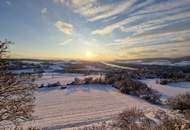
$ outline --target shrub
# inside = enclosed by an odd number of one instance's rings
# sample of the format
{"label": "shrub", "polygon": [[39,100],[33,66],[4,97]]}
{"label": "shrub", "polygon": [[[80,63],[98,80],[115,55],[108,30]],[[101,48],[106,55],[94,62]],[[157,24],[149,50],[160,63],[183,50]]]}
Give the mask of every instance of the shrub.
{"label": "shrub", "polygon": [[186,110],[190,110],[190,93],[186,93],[186,94],[179,95],[175,97],[168,99],[167,103],[174,109],[177,109],[182,111]]}
{"label": "shrub", "polygon": [[133,95],[139,97],[148,101],[149,102],[153,103],[157,104],[155,103],[160,103],[160,94],[157,92],[148,87],[147,85],[141,82],[136,80],[132,80],[127,78],[124,79],[126,80],[116,81],[113,86],[118,89],[123,93]]}
{"label": "shrub", "polygon": [[116,125],[114,125],[122,130],[189,130],[190,126],[188,123],[180,119],[176,118],[169,117],[168,115],[164,113],[164,116],[162,112],[163,111],[159,111],[153,114],[157,117],[154,117],[162,122],[159,124],[158,124],[144,115],[146,114],[141,110],[134,107],[135,108],[128,109],[123,112],[120,114],[119,115],[117,120],[116,121]]}
{"label": "shrub", "polygon": [[57,83],[53,83],[49,84],[48,82],[48,85],[45,87],[51,88],[61,86],[61,83],[59,82],[55,82]]}
{"label": "shrub", "polygon": [[42,84],[37,88],[44,88],[45,87],[44,84]]}
{"label": "shrub", "polygon": [[84,83],[87,84],[89,84],[93,82],[93,78],[92,77],[88,77],[84,79]]}
{"label": "shrub", "polygon": [[180,120],[176,118],[172,119],[170,118],[166,118],[166,119],[162,121],[162,123],[158,125],[154,128],[151,130],[188,130],[188,126],[189,128],[188,124],[187,124],[181,120]]}
{"label": "shrub", "polygon": [[9,69],[10,64],[9,63],[7,59],[8,45],[13,43],[6,40],[4,42],[0,40],[0,126],[3,126],[5,122],[12,123],[17,126],[21,121],[27,121],[32,119],[33,106],[34,100],[35,99],[33,94],[36,87],[33,82],[35,78],[35,77],[29,74],[20,74],[16,75],[10,72]]}
{"label": "shrub", "polygon": [[149,121],[147,117],[145,117],[144,112],[143,114],[142,110],[138,109],[134,107],[135,108],[131,108],[126,110],[120,114],[119,114],[118,118],[116,122],[116,126],[120,128],[122,130],[132,130],[130,129],[136,130],[140,130],[142,126],[144,126]]}
{"label": "shrub", "polygon": [[160,84],[163,85],[167,85],[169,83],[168,80],[164,79],[162,79],[161,81],[160,79]]}
{"label": "shrub", "polygon": [[82,84],[82,80],[78,78],[75,78],[74,81],[66,85],[81,85]]}
{"label": "shrub", "polygon": [[190,121],[190,110],[186,110],[182,113],[184,113],[186,119]]}
{"label": "shrub", "polygon": [[152,114],[156,117],[153,117],[161,121],[159,124],[151,119],[148,118],[142,110],[135,108],[137,107],[133,107],[129,109],[127,109],[118,115],[118,117],[113,122],[109,123],[108,122],[106,123],[99,124],[88,126],[81,128],[77,128],[72,130],[189,130],[189,124],[181,120],[176,118],[172,118],[168,116],[165,112],[161,111],[154,111]]}

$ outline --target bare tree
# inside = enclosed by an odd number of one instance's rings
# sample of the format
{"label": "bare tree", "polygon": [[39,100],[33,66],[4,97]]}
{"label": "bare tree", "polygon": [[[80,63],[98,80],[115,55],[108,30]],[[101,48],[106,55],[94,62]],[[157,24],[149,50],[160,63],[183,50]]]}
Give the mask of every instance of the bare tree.
{"label": "bare tree", "polygon": [[6,55],[8,51],[8,47],[12,42],[6,40],[4,41],[0,41],[0,125],[2,125],[6,122],[13,123],[16,125],[20,122],[32,119],[33,105],[34,98],[33,96],[33,92],[35,87],[33,83],[34,78],[30,75],[25,74],[19,75],[14,74],[8,71],[9,66],[9,62],[6,58]]}

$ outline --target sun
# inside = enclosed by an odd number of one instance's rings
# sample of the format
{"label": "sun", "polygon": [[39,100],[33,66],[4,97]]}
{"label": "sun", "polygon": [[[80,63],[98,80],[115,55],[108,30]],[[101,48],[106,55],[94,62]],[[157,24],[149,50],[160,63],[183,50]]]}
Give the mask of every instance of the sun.
{"label": "sun", "polygon": [[93,57],[93,53],[90,51],[86,51],[85,54],[86,58],[92,58]]}

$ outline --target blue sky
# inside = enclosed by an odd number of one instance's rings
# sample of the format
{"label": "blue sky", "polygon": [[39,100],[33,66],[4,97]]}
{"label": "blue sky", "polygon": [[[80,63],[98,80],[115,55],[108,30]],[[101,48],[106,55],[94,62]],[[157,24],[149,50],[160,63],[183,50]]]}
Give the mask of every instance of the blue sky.
{"label": "blue sky", "polygon": [[135,59],[142,58],[165,57],[177,57],[190,55],[190,4],[190,0],[0,0],[0,40],[7,39],[15,42],[15,44],[11,46],[11,52],[10,57],[17,58],[34,58],[67,59],[107,60],[122,59]]}

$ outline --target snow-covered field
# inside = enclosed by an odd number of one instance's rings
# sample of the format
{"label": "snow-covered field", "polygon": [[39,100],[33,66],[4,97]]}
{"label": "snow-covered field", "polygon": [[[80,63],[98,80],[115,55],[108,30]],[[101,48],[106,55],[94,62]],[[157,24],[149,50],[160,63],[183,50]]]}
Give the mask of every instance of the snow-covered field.
{"label": "snow-covered field", "polygon": [[135,64],[150,65],[161,65],[176,66],[186,66],[190,65],[190,61],[187,60],[187,61],[174,62],[174,63],[168,60],[160,60],[146,61],[136,60],[132,60],[134,61],[116,61],[116,63],[129,64]]}
{"label": "snow-covered field", "polygon": [[28,124],[29,125],[41,127],[45,127],[50,129],[71,127],[80,125],[84,125],[90,123],[99,121],[106,120],[117,114],[128,107],[137,106],[140,108],[153,109],[157,109],[157,107],[150,104],[142,100],[126,95],[122,94],[115,89],[108,85],[84,85],[82,86],[70,86],[64,90],[57,89],[46,91],[40,91],[35,93],[36,99],[36,103],[35,111],[34,115],[38,117],[37,120]]}
{"label": "snow-covered field", "polygon": [[[160,106],[153,105],[139,98],[127,95],[121,93],[110,85],[96,84],[78,85],[66,85],[72,82],[76,78],[83,79],[87,77],[91,77],[96,78],[103,75],[89,75],[70,73],[57,73],[53,70],[60,70],[64,69],[64,64],[61,62],[56,62],[56,64],[54,63],[52,68],[48,72],[47,70],[43,73],[42,77],[35,81],[38,85],[45,85],[52,84],[58,82],[62,85],[68,87],[65,89],[59,89],[62,87],[46,88],[40,88],[36,90],[34,94],[36,98],[35,103],[34,113],[35,119],[34,121],[27,122],[23,124],[22,123],[23,127],[29,127],[29,126],[48,129],[52,130],[57,129],[64,129],[81,126],[108,120],[113,119],[118,114],[127,108],[136,106],[141,109],[148,111],[154,111],[160,109],[167,111],[166,108],[163,108]],[[156,84],[156,79],[146,79],[141,81],[147,84],[151,88],[156,90],[161,93],[165,97],[169,97],[188,92],[190,92],[190,82],[173,83],[165,85]],[[124,69],[129,69],[134,70],[134,68],[122,67],[115,65],[104,63],[109,66]],[[97,70],[97,68],[90,66],[85,67],[90,70]],[[36,62],[35,64],[41,64]],[[26,70],[21,71],[25,72]]]}
{"label": "snow-covered field", "polygon": [[[47,130],[61,129],[65,129],[82,126],[109,120],[114,118],[118,114],[127,108],[132,107],[137,107],[146,111],[149,112],[155,111],[160,109],[168,111],[160,106],[153,105],[147,102],[136,97],[131,96],[121,93],[110,85],[94,84],[94,85],[91,84],[87,85],[67,85],[67,89],[60,89],[60,87],[50,88],[42,88],[38,89],[35,93],[36,98],[35,103],[34,114],[36,120],[28,122],[21,124],[25,127],[23,128],[31,126],[39,128],[44,128]],[[56,73],[45,73],[40,79],[36,81],[37,84],[41,84],[54,83],[58,81],[63,85],[72,82],[76,77],[81,79],[87,77],[97,77],[100,75],[90,75],[86,76],[81,74],[66,73],[62,74]],[[148,79],[146,80],[141,80],[144,82],[150,87],[158,91],[162,94],[168,96],[173,96],[190,91],[190,88],[180,88],[175,86],[169,85],[165,86],[154,83],[156,79]],[[190,83],[186,83],[187,87]]]}
{"label": "snow-covered field", "polygon": [[159,92],[164,96],[169,97],[174,96],[188,92],[190,92],[190,82],[185,82],[171,83],[167,85],[156,84],[156,79],[147,79],[143,80],[140,80],[145,83],[151,88],[158,91]]}
{"label": "snow-covered field", "polygon": [[[37,119],[34,121],[25,123],[24,126],[33,126],[41,128],[51,129],[55,129],[68,128],[78,126],[85,125],[102,121],[108,120],[112,118],[127,108],[136,106],[140,108],[148,110],[146,111],[156,109],[154,110],[160,109],[158,106],[152,105],[143,100],[127,95],[122,94],[117,90],[110,85],[100,85],[68,85],[66,89],[60,89],[59,87],[55,88],[43,88],[36,91],[35,94],[36,99],[35,104],[35,110],[34,115]],[[78,74],[51,74],[47,73],[40,79],[35,82],[46,83],[59,81],[64,84],[69,83],[74,80],[75,77],[84,78],[85,76]],[[91,75],[93,78],[99,75]]]}
{"label": "snow-covered field", "polygon": [[87,75],[75,73],[43,73],[42,77],[34,82],[37,83],[35,84],[42,85],[40,84],[47,85],[49,83],[54,83],[59,82],[63,85],[65,85],[71,83],[73,81],[74,81],[75,78],[83,79],[89,77],[97,78],[101,76],[102,75]]}

